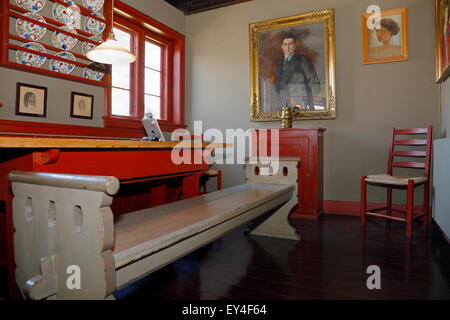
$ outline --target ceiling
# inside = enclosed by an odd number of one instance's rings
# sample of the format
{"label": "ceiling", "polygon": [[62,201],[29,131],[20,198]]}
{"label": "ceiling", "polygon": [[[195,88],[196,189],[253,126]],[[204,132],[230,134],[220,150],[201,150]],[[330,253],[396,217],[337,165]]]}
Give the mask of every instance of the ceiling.
{"label": "ceiling", "polygon": [[165,0],[166,2],[183,11],[185,15],[188,15],[204,11],[218,8],[235,4],[250,1],[252,0]]}

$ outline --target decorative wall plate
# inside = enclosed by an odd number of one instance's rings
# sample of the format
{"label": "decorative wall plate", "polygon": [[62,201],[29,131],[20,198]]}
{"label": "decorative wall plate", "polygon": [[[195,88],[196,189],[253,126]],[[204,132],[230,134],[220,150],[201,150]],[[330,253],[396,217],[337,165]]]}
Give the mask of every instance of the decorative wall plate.
{"label": "decorative wall plate", "polygon": [[[78,39],[74,37],[72,37],[58,31],[54,31],[52,38],[52,42],[54,46],[60,49],[62,49],[66,51],[70,51],[77,43]],[[77,31],[72,27],[66,26],[64,26],[59,29],[75,34],[77,34]]]}
{"label": "decorative wall plate", "polygon": [[[51,59],[49,65],[49,69],[52,71],[66,74],[70,74],[75,68],[76,66],[75,64],[71,64],[66,62],[54,59]],[[55,56],[69,60],[73,61],[77,61],[75,57],[72,53],[64,51],[56,54]]]}
{"label": "decorative wall plate", "polygon": [[[85,18],[84,30],[90,34],[95,35],[101,35],[105,29],[105,23],[99,21],[89,16]],[[104,19],[104,16],[100,13],[95,13],[91,14],[99,18]]]}
{"label": "decorative wall plate", "polygon": [[[24,65],[36,67],[36,68],[40,68],[45,62],[47,57],[39,55],[23,51],[17,50],[16,55],[16,59],[17,63]],[[21,45],[21,47],[28,48],[28,49],[38,51],[43,53],[47,53],[47,52],[44,46],[39,43],[35,42],[29,42]]]}
{"label": "decorative wall plate", "polygon": [[18,6],[26,10],[31,11],[38,12],[42,10],[42,9],[45,5],[47,0],[17,0],[15,1],[17,5]]}
{"label": "decorative wall plate", "polygon": [[81,23],[81,16],[79,8],[73,1],[62,0],[72,6],[73,8],[64,6],[57,3],[54,4],[52,10],[52,15],[54,20],[64,24],[64,25],[78,27]]}
{"label": "decorative wall plate", "polygon": [[83,5],[88,9],[94,12],[96,12],[100,10],[103,6],[104,4],[104,0],[83,0]]}
{"label": "decorative wall plate", "polygon": [[[16,24],[16,31],[19,36],[33,41],[37,41],[43,38],[47,30],[47,28],[41,26],[31,22],[20,19],[17,19]],[[22,15],[25,17],[36,20],[42,23],[46,23],[46,21],[40,14],[33,12],[28,12]]]}
{"label": "decorative wall plate", "polygon": [[[84,78],[93,80],[97,81],[101,81],[101,80],[105,74],[105,67],[103,64],[97,63],[92,63],[88,65],[90,66],[84,68],[83,71],[83,76]],[[104,71],[99,71],[102,70]]]}
{"label": "decorative wall plate", "polygon": [[[86,54],[97,46],[98,45],[93,44],[89,42],[85,41],[82,46],[82,51],[84,55],[88,55]],[[99,36],[93,36],[88,39],[101,43],[103,42],[103,39]]]}

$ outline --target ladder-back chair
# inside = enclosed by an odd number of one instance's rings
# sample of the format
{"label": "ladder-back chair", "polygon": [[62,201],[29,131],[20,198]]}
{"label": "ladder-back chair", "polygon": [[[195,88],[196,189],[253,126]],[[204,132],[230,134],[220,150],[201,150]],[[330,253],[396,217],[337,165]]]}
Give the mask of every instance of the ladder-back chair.
{"label": "ladder-back chair", "polygon": [[[423,218],[423,225],[426,226],[429,218],[429,180],[432,137],[432,127],[431,125],[426,128],[400,129],[392,128],[388,164],[388,170],[387,174],[381,174],[362,176],[361,181],[361,225],[365,226],[367,216],[371,216],[393,220],[406,222],[406,236],[411,238],[413,221],[420,218]],[[387,206],[379,208],[374,208],[367,211],[367,199],[366,194],[367,188],[367,184],[372,184],[387,187]],[[406,211],[392,208],[392,188],[402,188],[407,190],[407,202]],[[424,184],[424,195],[423,210],[420,212],[414,212],[414,187]],[[403,176],[393,176],[393,167],[424,169],[424,175],[411,177]],[[426,139],[409,139],[397,140],[396,135],[426,135]],[[396,150],[395,146],[420,146],[422,150]],[[424,161],[401,161],[397,160],[398,157],[402,158],[407,157],[424,158]],[[393,211],[402,213],[402,216],[392,216]],[[383,210],[387,214],[382,214]]]}

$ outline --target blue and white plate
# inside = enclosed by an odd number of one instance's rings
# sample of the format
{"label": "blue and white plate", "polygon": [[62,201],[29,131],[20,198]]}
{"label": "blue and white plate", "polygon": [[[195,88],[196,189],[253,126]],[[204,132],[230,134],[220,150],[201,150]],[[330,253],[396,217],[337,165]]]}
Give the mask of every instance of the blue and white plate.
{"label": "blue and white plate", "polygon": [[[78,39],[75,37],[68,36],[67,34],[59,32],[60,31],[54,31],[52,38],[52,42],[54,46],[58,48],[66,51],[70,51],[77,43]],[[64,26],[59,29],[66,31],[70,33],[77,34],[77,31],[72,27]]]}
{"label": "blue and white plate", "polygon": [[104,0],[83,0],[83,5],[88,9],[94,12],[96,12],[103,8],[104,3]]}
{"label": "blue and white plate", "polygon": [[[101,81],[101,80],[105,74],[104,69],[105,71],[105,67],[103,64],[97,63],[90,63],[89,66],[83,69],[83,76],[84,78],[96,81]],[[92,68],[96,67],[95,68],[95,69]],[[102,70],[104,71],[99,71]]]}
{"label": "blue and white plate", "polygon": [[[85,20],[84,27],[84,31],[85,31],[90,34],[100,36],[103,32],[105,30],[106,24],[88,16]],[[92,15],[102,19],[104,19],[104,16],[100,13],[92,13]]]}
{"label": "blue and white plate", "polygon": [[16,0],[15,3],[16,1],[17,6],[29,11],[37,12],[41,11],[46,4],[46,1],[48,0]]}
{"label": "blue and white plate", "polygon": [[81,15],[79,7],[72,1],[62,0],[70,5],[70,8],[56,3],[53,5],[52,12],[53,19],[67,26],[79,27],[81,23]]}
{"label": "blue and white plate", "polygon": [[[52,71],[65,74],[69,74],[75,69],[76,65],[66,62],[54,59],[51,59],[49,65],[49,69]],[[72,53],[64,51],[56,54],[55,56],[69,60],[73,61],[77,61],[75,57]]]}
{"label": "blue and white plate", "polygon": [[[46,34],[47,28],[25,20],[19,18],[16,22],[16,31],[19,36],[28,40],[37,41],[43,38]],[[33,12],[26,12],[23,16],[37,21],[42,23],[46,23],[46,21],[40,14]]]}
{"label": "blue and white plate", "polygon": [[[40,68],[46,61],[46,57],[44,56],[23,51],[17,50],[16,55],[16,59],[17,63],[24,65],[31,66],[38,68]],[[21,47],[23,47],[32,50],[44,53],[48,53],[47,52],[44,46],[39,43],[35,42],[29,42],[21,45]]]}

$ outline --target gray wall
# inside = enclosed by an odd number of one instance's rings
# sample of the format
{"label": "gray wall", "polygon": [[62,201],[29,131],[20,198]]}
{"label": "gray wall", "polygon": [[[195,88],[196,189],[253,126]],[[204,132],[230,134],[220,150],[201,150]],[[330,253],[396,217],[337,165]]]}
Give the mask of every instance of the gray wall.
{"label": "gray wall", "polygon": [[[249,117],[250,96],[248,28],[249,23],[288,16],[328,8],[335,8],[336,22],[336,58],[337,120],[296,121],[293,127],[326,127],[324,172],[325,178],[324,199],[329,200],[360,201],[360,175],[386,172],[390,128],[423,127],[431,123],[439,133],[439,91],[435,81],[434,1],[412,0],[387,0],[383,1],[349,0],[284,0],[275,2],[271,0],[255,0],[237,5],[197,14],[186,17],[187,55],[187,73],[186,77],[187,95],[186,112],[188,125],[195,120],[203,120],[204,129],[213,127],[223,130],[227,128],[279,128],[279,123],[250,122]],[[408,6],[409,50],[409,61],[401,62],[363,65],[361,53],[361,14],[365,13],[367,6],[376,3],[384,9]],[[224,186],[236,185],[245,181],[242,166],[220,166],[224,173]],[[384,191],[370,194],[369,201],[384,202]]]}
{"label": "gray wall", "polygon": [[[72,81],[20,71],[13,70],[8,68],[0,67],[0,102],[4,104],[0,109],[0,119],[24,121],[31,121],[78,125],[101,127],[103,125],[102,117],[104,114],[104,89],[99,87]],[[16,82],[20,82],[47,87],[48,89],[47,118],[43,118],[20,116],[15,116]],[[153,0],[149,1],[139,0],[124,0],[123,2],[131,6],[179,32],[184,34],[184,14],[162,0]],[[71,91],[85,93],[94,95],[94,118],[91,120],[70,118],[70,103]],[[48,31],[44,39],[51,43],[51,36],[53,32]],[[53,4],[47,1],[47,6],[43,9],[48,11]],[[76,47],[73,50],[80,52],[81,44],[77,43]],[[76,0],[76,2],[81,4],[83,0]],[[47,61],[45,66],[49,66]]]}

